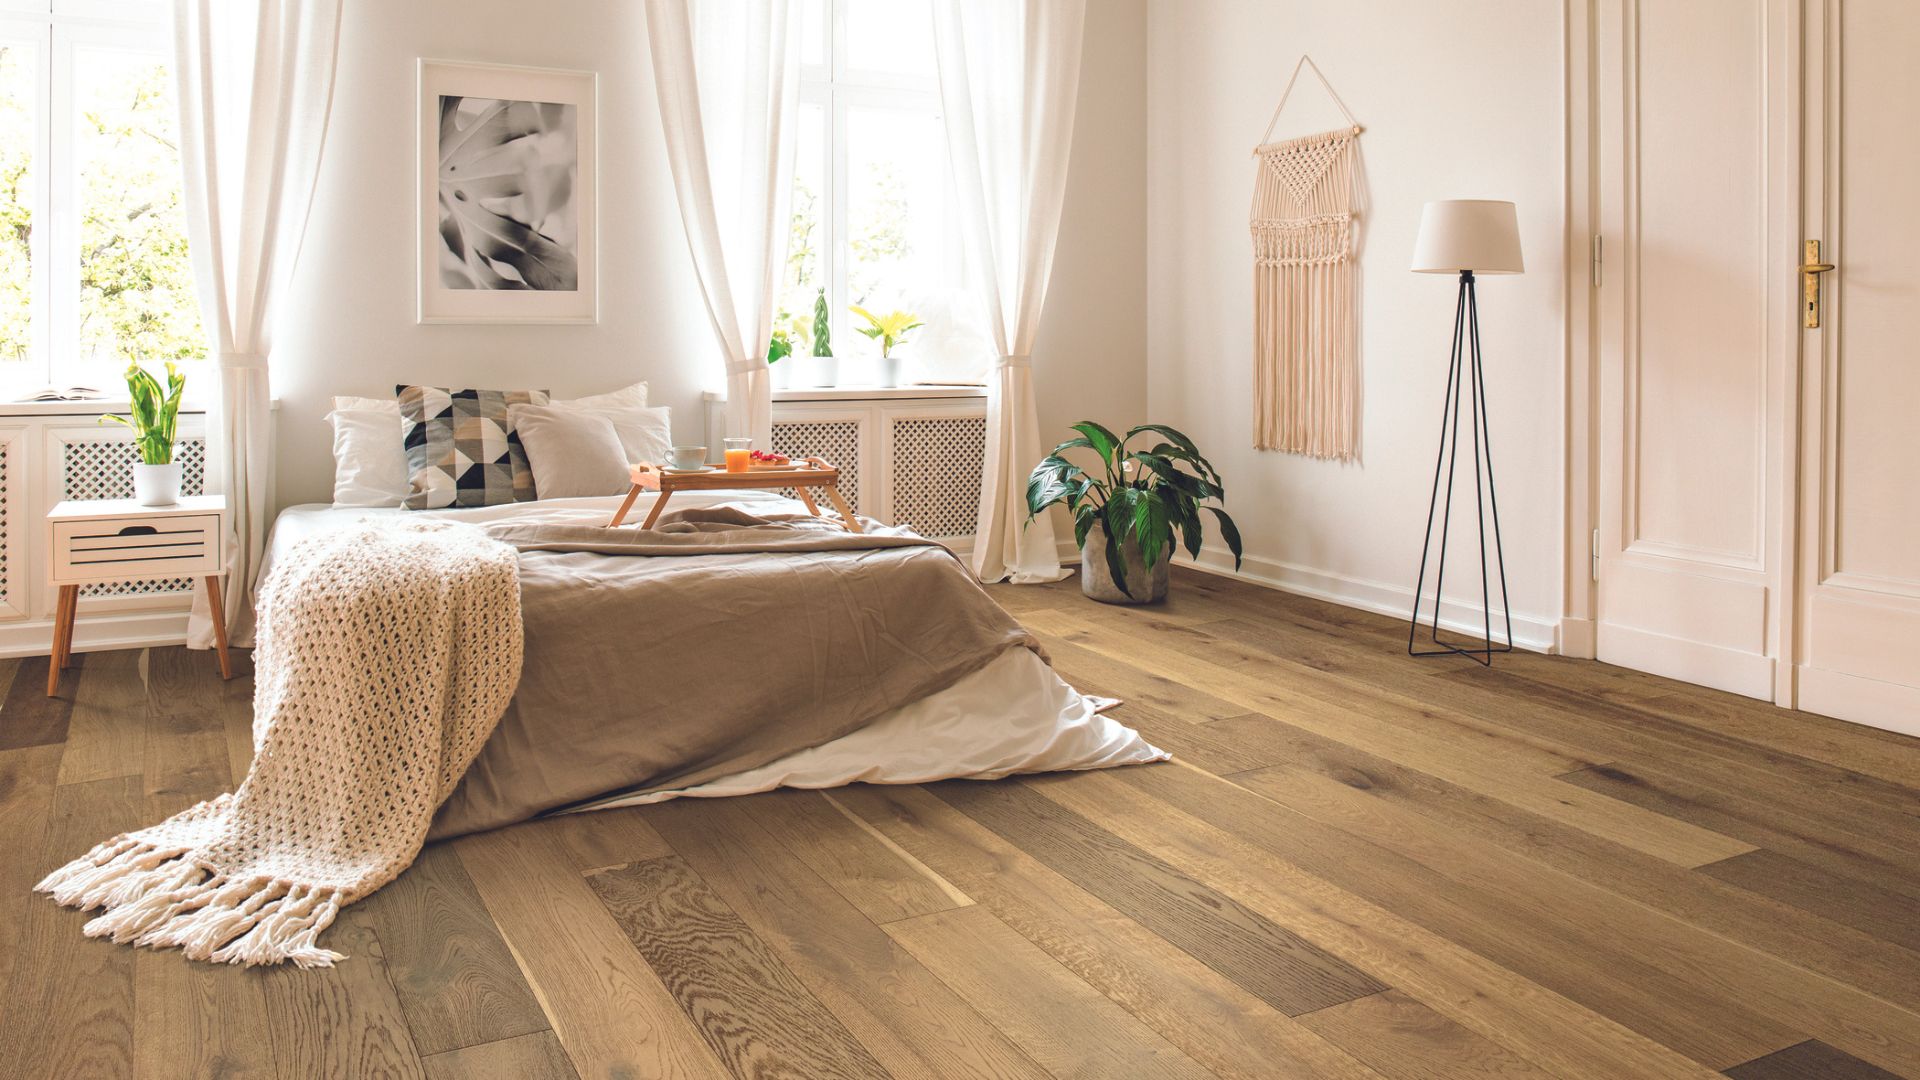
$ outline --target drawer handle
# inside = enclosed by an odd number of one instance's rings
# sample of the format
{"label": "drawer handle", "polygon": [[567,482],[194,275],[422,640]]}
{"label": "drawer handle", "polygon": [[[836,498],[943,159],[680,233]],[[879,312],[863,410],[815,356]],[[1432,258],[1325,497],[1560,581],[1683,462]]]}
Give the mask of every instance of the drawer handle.
{"label": "drawer handle", "polygon": [[130,525],[120,529],[117,535],[122,536],[139,536],[154,535],[159,531],[152,525]]}

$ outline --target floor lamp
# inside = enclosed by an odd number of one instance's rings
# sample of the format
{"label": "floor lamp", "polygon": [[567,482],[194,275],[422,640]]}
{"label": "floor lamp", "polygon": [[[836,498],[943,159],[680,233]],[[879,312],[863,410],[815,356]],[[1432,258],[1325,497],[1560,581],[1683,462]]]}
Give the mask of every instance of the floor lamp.
{"label": "floor lamp", "polygon": [[[1463,655],[1489,667],[1493,653],[1512,651],[1512,632],[1489,439],[1475,287],[1476,274],[1517,274],[1523,271],[1515,207],[1510,201],[1452,200],[1425,204],[1411,269],[1415,272],[1457,274],[1459,284],[1446,394],[1443,400],[1441,433],[1408,640],[1410,656]],[[1461,432],[1463,400],[1470,430],[1475,512],[1478,526],[1483,618],[1483,643],[1476,648],[1440,640],[1440,614]],[[1432,616],[1426,645],[1419,642],[1425,578],[1433,548],[1436,516],[1440,525]],[[1494,641],[1487,541],[1490,518],[1506,640],[1498,646]]]}

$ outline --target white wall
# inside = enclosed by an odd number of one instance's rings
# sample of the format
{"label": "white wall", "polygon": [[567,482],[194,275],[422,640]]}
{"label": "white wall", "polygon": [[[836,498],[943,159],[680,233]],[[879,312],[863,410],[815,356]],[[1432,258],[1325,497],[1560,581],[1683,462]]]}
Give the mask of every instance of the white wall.
{"label": "white wall", "polygon": [[[1563,314],[1563,90],[1561,4],[1532,0],[1374,0],[1365,4],[1278,0],[1171,0],[1150,5],[1148,43],[1148,399],[1153,417],[1191,434],[1224,474],[1231,509],[1248,544],[1248,572],[1300,589],[1400,613],[1411,600],[1434,462],[1456,288],[1454,279],[1406,271],[1423,201],[1455,197],[1508,198],[1518,203],[1527,275],[1483,279],[1479,288],[1491,431],[1516,635],[1544,646],[1560,613]],[[1255,166],[1251,157],[1296,58],[1310,52],[1367,131],[1361,140],[1371,208],[1362,224],[1364,414],[1362,460],[1345,465],[1251,449],[1251,261],[1247,222]],[[1346,123],[1308,71],[1274,132],[1277,138],[1323,130]],[[1449,568],[1450,595],[1463,596],[1472,549],[1462,544]]]}
{"label": "white wall", "polygon": [[[390,394],[396,382],[509,388],[535,385],[567,397],[649,379],[656,403],[671,405],[682,437],[701,438],[701,391],[722,384],[713,336],[691,271],[664,155],[640,3],[563,0],[532,6],[512,0],[347,0],[335,112],[302,258],[289,291],[276,347],[277,503],[327,501],[331,483],[330,430],[324,418],[334,394]],[[601,322],[591,326],[422,326],[415,324],[415,63],[420,56],[597,71],[600,77],[600,224]],[[1144,409],[1144,281],[1138,270],[1145,253],[1144,106],[1145,0],[1097,0],[1090,7],[1082,105],[1051,302],[1040,337],[1043,422],[1049,432],[1088,414],[1127,420]]]}

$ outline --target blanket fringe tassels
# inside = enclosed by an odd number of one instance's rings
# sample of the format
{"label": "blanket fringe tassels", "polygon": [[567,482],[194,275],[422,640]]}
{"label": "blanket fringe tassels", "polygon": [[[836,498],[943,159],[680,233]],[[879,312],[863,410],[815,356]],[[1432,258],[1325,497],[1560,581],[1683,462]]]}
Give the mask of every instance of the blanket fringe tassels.
{"label": "blanket fringe tassels", "polygon": [[[1260,145],[1253,152],[1259,163],[1250,219],[1254,258],[1254,437],[1255,447],[1346,461],[1358,457],[1360,391],[1358,305],[1355,244],[1360,197],[1358,153],[1359,124],[1352,127]],[[1291,77],[1273,118],[1276,123],[1294,84]],[[1293,73],[1309,65],[1325,84],[1317,66],[1304,55]]]}

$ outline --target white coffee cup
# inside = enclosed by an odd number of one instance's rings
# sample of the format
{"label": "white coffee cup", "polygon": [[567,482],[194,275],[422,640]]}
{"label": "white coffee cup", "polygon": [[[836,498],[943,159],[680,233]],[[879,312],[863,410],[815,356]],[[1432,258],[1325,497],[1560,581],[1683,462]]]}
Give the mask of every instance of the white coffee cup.
{"label": "white coffee cup", "polygon": [[697,470],[706,466],[707,446],[675,446],[670,449],[669,458],[670,467],[680,470]]}

